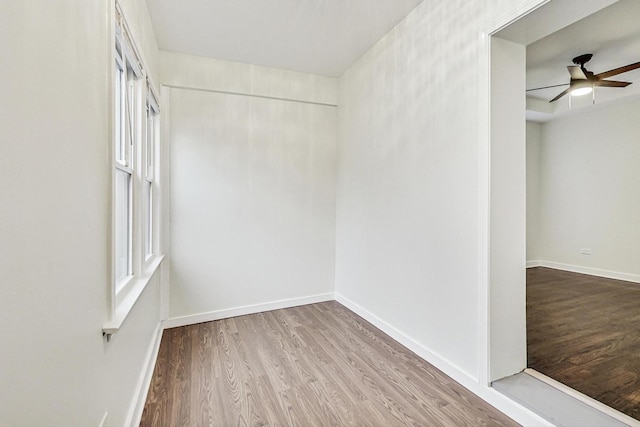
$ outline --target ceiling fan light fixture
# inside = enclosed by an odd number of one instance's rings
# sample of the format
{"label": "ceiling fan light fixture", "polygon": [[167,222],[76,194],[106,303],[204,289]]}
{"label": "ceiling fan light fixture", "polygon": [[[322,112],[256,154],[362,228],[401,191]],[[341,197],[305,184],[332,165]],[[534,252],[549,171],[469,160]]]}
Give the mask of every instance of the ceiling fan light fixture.
{"label": "ceiling fan light fixture", "polygon": [[[581,96],[593,93],[593,102],[595,105],[595,86],[601,87],[620,88],[626,87],[633,82],[606,80],[610,77],[614,76],[634,70],[640,69],[640,61],[597,74],[587,70],[584,65],[592,58],[593,54],[585,54],[573,58],[574,65],[568,66],[567,69],[570,75],[570,80],[569,87],[548,102],[554,102],[568,94],[572,96]],[[527,89],[527,92],[537,90],[561,86],[565,86],[567,84],[558,84],[560,85],[545,86],[532,89]]]}
{"label": "ceiling fan light fixture", "polygon": [[573,96],[581,96],[586,95],[592,92],[593,88],[590,86],[583,86],[585,87],[581,87],[574,89],[571,90],[570,93]]}

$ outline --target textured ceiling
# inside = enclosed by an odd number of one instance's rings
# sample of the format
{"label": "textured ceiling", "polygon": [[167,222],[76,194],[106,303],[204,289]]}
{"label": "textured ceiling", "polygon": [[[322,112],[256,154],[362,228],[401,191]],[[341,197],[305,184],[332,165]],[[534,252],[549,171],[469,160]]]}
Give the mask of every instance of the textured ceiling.
{"label": "textured ceiling", "polygon": [[196,0],[146,0],[159,47],[164,50],[296,71],[338,77],[423,0]]}

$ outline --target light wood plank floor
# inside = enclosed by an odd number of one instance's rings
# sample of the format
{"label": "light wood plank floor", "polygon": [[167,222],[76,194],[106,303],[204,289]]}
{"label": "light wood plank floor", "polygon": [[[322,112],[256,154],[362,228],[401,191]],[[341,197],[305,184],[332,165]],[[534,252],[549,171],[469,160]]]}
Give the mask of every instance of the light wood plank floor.
{"label": "light wood plank floor", "polygon": [[158,358],[142,419],[141,426],[450,426],[513,426],[517,424],[432,366],[338,303],[327,302],[166,330],[163,335]]}
{"label": "light wood plank floor", "polygon": [[528,366],[540,372],[634,418],[640,419],[640,284],[608,279],[540,267],[527,269],[527,332]]}

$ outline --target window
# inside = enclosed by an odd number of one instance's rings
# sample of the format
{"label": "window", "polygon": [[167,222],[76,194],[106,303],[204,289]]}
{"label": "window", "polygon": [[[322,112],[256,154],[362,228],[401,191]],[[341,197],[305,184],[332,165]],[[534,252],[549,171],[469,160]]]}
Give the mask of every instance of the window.
{"label": "window", "polygon": [[115,281],[116,293],[120,293],[133,275],[133,207],[135,159],[134,158],[139,131],[136,111],[138,106],[137,98],[139,81],[142,76],[142,71],[133,57],[131,48],[119,30],[116,40],[116,47],[114,93],[115,110],[114,115],[114,199]]}
{"label": "window", "polygon": [[113,76],[112,85],[113,97],[112,198],[112,282],[110,319],[103,327],[103,333],[108,337],[119,329],[139,296],[157,269],[162,259],[159,243],[159,187],[158,183],[159,145],[159,104],[149,77],[146,72],[119,6],[116,0],[114,12],[115,22]]}
{"label": "window", "polygon": [[157,118],[159,113],[158,103],[150,85],[147,83],[146,122],[147,126],[146,133],[145,148],[144,177],[143,181],[145,206],[144,219],[144,250],[143,254],[146,262],[154,255],[156,242],[154,238],[155,232],[154,228],[156,223],[156,203],[154,195],[155,165],[156,145],[157,147],[158,122]]}

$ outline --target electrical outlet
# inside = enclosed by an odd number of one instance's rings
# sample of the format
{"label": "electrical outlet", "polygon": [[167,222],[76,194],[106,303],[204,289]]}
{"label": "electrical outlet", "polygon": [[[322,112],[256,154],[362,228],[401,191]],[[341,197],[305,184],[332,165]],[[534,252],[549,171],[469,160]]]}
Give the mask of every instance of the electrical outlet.
{"label": "electrical outlet", "polygon": [[585,255],[590,255],[592,254],[592,250],[589,248],[581,248],[580,250],[580,254]]}

